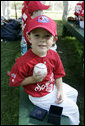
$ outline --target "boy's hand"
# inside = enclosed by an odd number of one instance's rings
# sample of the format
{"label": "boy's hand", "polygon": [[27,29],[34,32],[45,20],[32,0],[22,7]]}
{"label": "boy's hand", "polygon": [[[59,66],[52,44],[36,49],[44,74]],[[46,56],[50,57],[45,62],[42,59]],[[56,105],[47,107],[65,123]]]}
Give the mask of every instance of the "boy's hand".
{"label": "boy's hand", "polygon": [[35,83],[38,82],[40,82],[44,79],[45,75],[41,75],[40,72],[34,73],[33,71],[33,79]]}
{"label": "boy's hand", "polygon": [[41,73],[39,72],[35,74],[33,71],[33,76],[27,77],[22,81],[21,85],[26,85],[38,82],[41,82],[44,78],[46,75],[45,74],[43,75],[39,74]]}
{"label": "boy's hand", "polygon": [[57,90],[57,98],[56,103],[59,104],[63,102],[63,94],[61,90]]}
{"label": "boy's hand", "polygon": [[55,101],[58,105],[59,104],[63,102],[63,94],[62,81],[62,77],[60,78],[56,78],[56,82],[57,92],[57,100]]}

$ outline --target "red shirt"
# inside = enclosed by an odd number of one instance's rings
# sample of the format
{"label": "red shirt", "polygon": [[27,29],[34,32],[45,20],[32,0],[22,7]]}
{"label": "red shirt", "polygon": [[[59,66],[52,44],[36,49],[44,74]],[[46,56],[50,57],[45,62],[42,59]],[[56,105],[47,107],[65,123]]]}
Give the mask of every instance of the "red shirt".
{"label": "red shirt", "polygon": [[80,12],[80,16],[83,16],[84,18],[84,0],[81,5],[82,6],[82,10]]}
{"label": "red shirt", "polygon": [[22,11],[22,28],[26,42],[27,42],[28,45],[31,45],[31,43],[26,41],[29,41],[28,40],[26,35],[27,29],[28,31],[28,26],[29,22],[31,19],[31,15],[29,13],[28,9],[28,5],[30,1],[24,1]]}
{"label": "red shirt", "polygon": [[59,56],[58,53],[50,49],[49,51],[48,49],[47,55],[44,57],[40,57],[35,54],[30,50],[32,49],[29,49],[24,55],[17,59],[15,64],[13,65],[10,76],[10,86],[19,86],[21,83],[25,78],[33,75],[33,69],[36,64],[41,63],[45,63],[45,64],[47,67],[47,76],[42,80],[44,81],[30,84],[23,86],[24,89],[26,93],[31,95],[35,97],[40,97],[46,95],[52,91],[54,87],[55,79],[58,78],[65,76],[65,74],[63,66]]}
{"label": "red shirt", "polygon": [[82,2],[76,4],[78,5],[75,6],[75,10],[74,15],[79,16],[82,10],[83,9],[84,11],[83,7],[84,9],[84,2],[80,3]]}

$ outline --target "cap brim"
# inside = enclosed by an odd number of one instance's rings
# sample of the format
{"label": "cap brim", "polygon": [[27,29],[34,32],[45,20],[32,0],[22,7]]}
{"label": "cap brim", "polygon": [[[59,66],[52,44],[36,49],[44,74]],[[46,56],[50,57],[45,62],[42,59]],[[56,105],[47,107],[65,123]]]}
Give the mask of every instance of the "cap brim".
{"label": "cap brim", "polygon": [[51,6],[46,6],[44,5],[39,8],[42,10],[46,10]]}
{"label": "cap brim", "polygon": [[33,30],[37,28],[43,28],[47,30],[49,32],[54,36],[55,36],[55,32],[54,34],[53,31],[45,26],[39,24],[39,25],[36,26],[31,28],[31,29],[26,32],[29,33]]}

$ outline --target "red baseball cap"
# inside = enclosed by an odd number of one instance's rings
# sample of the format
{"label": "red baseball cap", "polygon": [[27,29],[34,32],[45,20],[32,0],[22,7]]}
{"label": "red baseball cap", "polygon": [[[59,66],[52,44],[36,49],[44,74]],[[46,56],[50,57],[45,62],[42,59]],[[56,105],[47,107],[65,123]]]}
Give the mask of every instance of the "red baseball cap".
{"label": "red baseball cap", "polygon": [[32,13],[37,10],[47,10],[50,6],[48,4],[48,6],[41,3],[41,1],[30,1],[28,5],[28,9],[29,13]]}
{"label": "red baseball cap", "polygon": [[34,29],[39,28],[43,28],[50,32],[53,36],[57,36],[57,24],[50,18],[44,15],[42,15],[35,17],[35,18],[30,20],[29,23],[27,34],[29,33]]}
{"label": "red baseball cap", "polygon": [[22,8],[22,16],[23,14],[28,7],[28,5],[30,1],[24,1],[22,5],[23,5]]}

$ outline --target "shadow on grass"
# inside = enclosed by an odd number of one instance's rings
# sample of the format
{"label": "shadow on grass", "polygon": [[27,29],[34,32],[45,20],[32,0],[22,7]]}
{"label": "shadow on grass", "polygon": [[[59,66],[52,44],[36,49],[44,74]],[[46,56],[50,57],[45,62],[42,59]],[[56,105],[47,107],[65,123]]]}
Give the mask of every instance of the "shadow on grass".
{"label": "shadow on grass", "polygon": [[78,101],[77,103],[79,107],[80,113],[80,124],[83,125],[84,125],[84,75],[83,60],[82,56],[83,54],[83,45],[81,45],[79,41],[74,37],[68,37],[62,38],[60,37],[57,43],[58,48],[57,51],[59,54],[63,63],[64,68],[66,73],[66,75],[63,79],[64,82],[72,86],[77,89],[79,94],[78,97]]}

